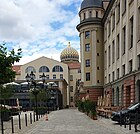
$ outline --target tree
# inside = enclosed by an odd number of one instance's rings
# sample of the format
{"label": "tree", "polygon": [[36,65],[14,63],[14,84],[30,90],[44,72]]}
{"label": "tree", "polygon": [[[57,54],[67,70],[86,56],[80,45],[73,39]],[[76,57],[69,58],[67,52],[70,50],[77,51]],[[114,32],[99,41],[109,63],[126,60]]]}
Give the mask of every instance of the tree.
{"label": "tree", "polygon": [[2,84],[10,82],[15,77],[15,73],[12,69],[12,65],[16,62],[20,62],[18,61],[20,60],[22,51],[20,47],[17,51],[16,53],[14,49],[8,51],[7,47],[5,46],[6,44],[4,43],[2,44],[0,44],[0,84]]}

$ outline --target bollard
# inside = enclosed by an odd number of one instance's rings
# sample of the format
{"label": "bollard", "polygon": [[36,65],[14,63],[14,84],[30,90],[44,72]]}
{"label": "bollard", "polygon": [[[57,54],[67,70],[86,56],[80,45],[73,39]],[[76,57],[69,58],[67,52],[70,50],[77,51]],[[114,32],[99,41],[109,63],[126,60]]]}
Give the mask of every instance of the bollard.
{"label": "bollard", "polygon": [[35,123],[35,113],[33,113],[34,121]]}
{"label": "bollard", "polygon": [[11,117],[11,123],[12,129],[12,133],[14,133],[14,128],[13,117]]}
{"label": "bollard", "polygon": [[120,126],[122,126],[122,112],[120,112]]}
{"label": "bollard", "polygon": [[132,117],[130,112],[129,115],[129,130],[131,130],[131,117]]}
{"label": "bollard", "polygon": [[4,134],[4,129],[2,117],[1,118],[1,128],[2,134]]}
{"label": "bollard", "polygon": [[27,114],[25,114],[25,126],[27,126]]}
{"label": "bollard", "polygon": [[32,113],[30,113],[30,124],[32,124]]}
{"label": "bollard", "polygon": [[135,132],[137,132],[137,113],[135,113],[135,125],[134,123]]}
{"label": "bollard", "polygon": [[20,114],[18,115],[19,119],[19,129],[21,129],[21,121]]}

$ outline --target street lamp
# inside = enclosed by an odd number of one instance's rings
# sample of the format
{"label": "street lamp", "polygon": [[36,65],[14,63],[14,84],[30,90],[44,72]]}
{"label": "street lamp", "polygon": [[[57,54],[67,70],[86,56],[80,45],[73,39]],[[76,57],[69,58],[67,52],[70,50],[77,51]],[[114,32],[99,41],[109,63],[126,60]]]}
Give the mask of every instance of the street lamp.
{"label": "street lamp", "polygon": [[38,114],[37,101],[37,96],[39,93],[39,89],[36,88],[35,75],[33,72],[32,70],[30,75],[28,74],[27,73],[26,79],[28,83],[31,82],[31,87],[32,87],[34,88],[30,89],[30,92],[35,96],[35,100],[36,114],[36,119],[38,122]]}

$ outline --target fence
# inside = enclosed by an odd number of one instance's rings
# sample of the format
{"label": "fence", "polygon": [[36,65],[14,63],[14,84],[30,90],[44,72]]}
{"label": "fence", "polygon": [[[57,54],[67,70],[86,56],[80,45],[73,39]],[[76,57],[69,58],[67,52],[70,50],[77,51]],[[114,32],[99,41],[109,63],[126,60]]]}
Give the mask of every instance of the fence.
{"label": "fence", "polygon": [[[22,129],[32,124],[37,121],[36,118],[37,120],[36,116],[37,116],[34,112],[23,112],[20,114],[15,116],[11,116],[11,119],[9,121],[5,121],[1,120],[0,128],[1,134],[8,134],[17,132],[17,131]],[[38,114],[38,120],[39,119],[44,115],[42,114]]]}

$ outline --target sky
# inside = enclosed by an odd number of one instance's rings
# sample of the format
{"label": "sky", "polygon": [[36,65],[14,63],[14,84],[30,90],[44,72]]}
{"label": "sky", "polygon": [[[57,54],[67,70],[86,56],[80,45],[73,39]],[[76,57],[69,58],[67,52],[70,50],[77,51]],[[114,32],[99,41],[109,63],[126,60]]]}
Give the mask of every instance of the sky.
{"label": "sky", "polygon": [[8,50],[14,49],[15,51],[19,48],[22,48],[22,57],[18,63],[15,63],[15,65],[21,65],[25,64],[42,56],[54,59],[60,61],[60,55],[62,51],[68,46],[68,42],[71,42],[71,47],[75,48],[80,53],[80,41],[79,34],[76,28],[80,21],[78,14],[80,9],[80,7],[82,0],[0,0],[0,43],[5,42]]}

